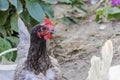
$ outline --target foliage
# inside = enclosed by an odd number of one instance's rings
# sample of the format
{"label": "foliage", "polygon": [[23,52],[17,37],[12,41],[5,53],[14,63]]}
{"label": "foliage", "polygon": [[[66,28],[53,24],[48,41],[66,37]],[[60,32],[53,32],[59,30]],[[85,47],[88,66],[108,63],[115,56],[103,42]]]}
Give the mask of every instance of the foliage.
{"label": "foliage", "polygon": [[71,22],[77,24],[78,23],[78,19],[73,16],[67,17],[68,16],[64,16],[63,19],[65,22],[65,23],[69,25]]}
{"label": "foliage", "polygon": [[[52,7],[52,5],[60,3],[65,4],[71,5],[71,7],[73,10],[71,11],[71,15],[68,16],[66,15],[62,18],[67,22],[71,21],[69,22],[77,23],[78,21],[78,17],[74,16],[72,16],[74,13],[74,11],[78,12],[79,15],[79,10],[77,9],[81,9],[85,11],[85,10],[82,6],[84,5],[84,1],[82,0],[0,0],[0,52],[2,52],[6,50],[17,46],[19,41],[18,40],[18,17],[20,17],[28,27],[30,27],[42,22],[45,16],[51,18],[51,20],[54,16],[54,11]],[[16,52],[12,52],[3,56],[9,61],[15,61],[15,60],[17,56],[18,55],[13,53],[17,53]],[[0,62],[2,59],[2,57],[0,57]]]}
{"label": "foliage", "polygon": [[[56,0],[46,0],[42,1],[38,0],[0,0],[0,52],[2,52],[13,47],[16,47],[17,46],[19,41],[18,38],[18,17],[21,17],[25,23],[25,24],[29,26],[33,26],[37,24],[42,22],[44,17],[46,16],[50,18],[53,18],[54,17],[54,13],[53,9],[50,4],[54,4],[58,1]],[[9,61],[15,61],[15,60],[17,56],[16,52],[11,52],[3,56],[4,57]],[[0,61],[2,61],[2,57],[0,57]]]}
{"label": "foliage", "polygon": [[[6,37],[6,39],[0,38],[0,52],[4,51],[8,49],[12,48],[12,45],[13,47],[17,45],[18,44],[17,40],[18,42],[18,38],[14,37]],[[15,54],[12,52],[8,53],[10,54],[5,54],[4,57],[9,61],[15,61],[17,54]],[[2,61],[2,57],[0,57],[0,61]],[[13,43],[13,45],[9,44],[12,43]]]}
{"label": "foliage", "polygon": [[67,1],[63,3],[69,3],[71,5],[70,10],[68,10],[66,14],[64,14],[63,18],[61,19],[63,19],[65,23],[69,24],[72,23],[77,24],[79,19],[85,17],[87,12],[87,10],[86,5],[84,0],[64,0],[62,1]]}
{"label": "foliage", "polygon": [[120,9],[119,5],[115,6],[113,6],[113,3],[110,3],[106,4],[103,8],[99,9],[96,13],[96,20],[98,23],[107,21],[108,20],[120,20]]}

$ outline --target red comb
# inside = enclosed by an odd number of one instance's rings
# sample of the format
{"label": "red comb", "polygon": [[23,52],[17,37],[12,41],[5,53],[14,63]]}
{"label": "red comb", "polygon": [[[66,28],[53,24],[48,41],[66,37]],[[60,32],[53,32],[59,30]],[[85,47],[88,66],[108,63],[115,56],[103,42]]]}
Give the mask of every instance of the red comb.
{"label": "red comb", "polygon": [[47,18],[44,18],[44,24],[49,26],[53,26],[53,24],[51,20]]}

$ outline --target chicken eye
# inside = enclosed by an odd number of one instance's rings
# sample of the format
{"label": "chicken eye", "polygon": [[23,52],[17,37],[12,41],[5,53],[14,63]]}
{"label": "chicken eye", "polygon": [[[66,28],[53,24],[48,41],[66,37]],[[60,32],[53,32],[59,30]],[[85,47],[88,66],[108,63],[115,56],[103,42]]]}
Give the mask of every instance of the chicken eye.
{"label": "chicken eye", "polygon": [[42,26],[41,31],[45,31],[49,29],[45,28],[47,27],[43,27]]}

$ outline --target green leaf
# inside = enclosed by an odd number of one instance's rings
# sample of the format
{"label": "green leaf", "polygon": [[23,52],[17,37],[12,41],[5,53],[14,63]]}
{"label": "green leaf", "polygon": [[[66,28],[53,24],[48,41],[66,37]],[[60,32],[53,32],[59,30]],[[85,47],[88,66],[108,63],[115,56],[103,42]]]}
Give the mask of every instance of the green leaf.
{"label": "green leaf", "polygon": [[22,20],[26,23],[24,24],[27,24],[29,26],[36,26],[34,25],[39,24],[39,22],[32,18],[27,11],[23,11],[21,15]]}
{"label": "green leaf", "polygon": [[97,15],[101,15],[105,12],[103,10],[99,10],[96,12]]}
{"label": "green leaf", "polygon": [[44,1],[49,3],[52,4],[56,4],[57,2],[57,0],[44,0]]}
{"label": "green leaf", "polygon": [[42,3],[40,3],[40,4],[44,11],[47,15],[49,18],[53,18],[54,16],[54,12],[53,8],[49,5]]}
{"label": "green leaf", "polygon": [[27,11],[23,11],[21,14],[21,17],[24,22],[29,25],[30,23],[31,25],[30,20],[30,16],[28,12]]}
{"label": "green leaf", "polygon": [[99,15],[96,15],[96,20],[95,18],[96,22],[99,22],[100,18],[99,19]]}
{"label": "green leaf", "polygon": [[68,17],[64,16],[63,19],[66,24],[70,24],[71,22]]}
{"label": "green leaf", "polygon": [[9,53],[8,53],[4,55],[7,60],[10,61],[12,60],[13,56],[13,54],[15,53],[11,52]]}
{"label": "green leaf", "polygon": [[32,1],[26,0],[26,6],[29,13],[33,18],[39,22],[41,22],[42,23],[45,15],[43,10],[39,3],[35,1]]}
{"label": "green leaf", "polygon": [[21,4],[20,0],[17,0],[17,12],[19,15],[22,11],[23,12],[22,4]]}
{"label": "green leaf", "polygon": [[106,17],[110,20],[113,19],[120,20],[120,13],[116,13],[118,14],[110,14]]}
{"label": "green leaf", "polygon": [[0,26],[5,24],[6,21],[9,14],[9,12],[7,11],[2,12],[4,11],[0,11]]}
{"label": "green leaf", "polygon": [[9,2],[13,5],[14,5],[17,10],[17,14],[20,14],[23,10],[22,5],[20,1],[21,0],[9,0]]}
{"label": "green leaf", "polygon": [[69,0],[57,0],[60,2],[67,3],[71,3],[71,1]]}
{"label": "green leaf", "polygon": [[19,39],[16,37],[10,36],[5,38],[12,43],[13,47],[17,47],[18,43],[19,43]]}
{"label": "green leaf", "polygon": [[116,20],[120,20],[120,13],[115,14],[113,15]]}
{"label": "green leaf", "polygon": [[11,61],[15,62],[15,61],[17,57],[17,52],[14,52],[12,57],[11,60]]}
{"label": "green leaf", "polygon": [[40,23],[34,19],[30,17],[30,20],[31,26],[35,26],[36,25]]}
{"label": "green leaf", "polygon": [[15,31],[16,32],[18,32],[18,19],[17,15],[13,14],[10,21],[11,29]]}
{"label": "green leaf", "polygon": [[100,15],[96,15],[96,19],[95,19],[97,23],[101,23],[102,22],[102,18],[101,20]]}
{"label": "green leaf", "polygon": [[0,0],[0,10],[5,11],[9,8],[9,4],[7,0]]}
{"label": "green leaf", "polygon": [[0,37],[0,52],[4,51],[11,48],[11,47],[10,43],[6,40]]}
{"label": "green leaf", "polygon": [[72,16],[68,18],[72,21],[70,22],[72,22],[76,24],[78,23],[78,19]]}
{"label": "green leaf", "polygon": [[115,17],[111,14],[110,13],[107,17],[108,20],[110,20],[114,18]]}
{"label": "green leaf", "polygon": [[0,27],[0,33],[1,33],[3,37],[7,36],[7,33],[4,26]]}
{"label": "green leaf", "polygon": [[[6,37],[5,41],[6,41],[10,43],[12,43],[10,44],[14,46],[12,47],[16,47],[18,45],[19,41],[20,40],[16,37],[10,36],[11,37]],[[5,56],[8,61],[13,61],[14,62],[16,60],[17,56],[17,52],[12,52],[5,55]]]}
{"label": "green leaf", "polygon": [[0,62],[2,62],[2,56],[0,56]]}
{"label": "green leaf", "polygon": [[120,13],[120,9],[117,7],[112,7],[114,8],[111,8],[108,10],[108,14],[115,14]]}
{"label": "green leaf", "polygon": [[9,0],[9,2],[17,8],[17,0]]}
{"label": "green leaf", "polygon": [[72,6],[78,3],[77,0],[71,0],[71,2]]}
{"label": "green leaf", "polygon": [[[10,43],[6,40],[2,38],[0,38],[0,52],[2,52],[6,50],[11,49],[11,47]],[[7,60],[10,61],[11,61],[13,54],[12,52],[9,53],[4,55]]]}

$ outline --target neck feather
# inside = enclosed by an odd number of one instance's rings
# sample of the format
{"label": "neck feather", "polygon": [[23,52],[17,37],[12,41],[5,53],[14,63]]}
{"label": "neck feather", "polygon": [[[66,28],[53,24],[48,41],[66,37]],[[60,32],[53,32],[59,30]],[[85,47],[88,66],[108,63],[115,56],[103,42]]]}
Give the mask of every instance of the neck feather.
{"label": "neck feather", "polygon": [[36,41],[31,41],[31,45],[30,46],[28,55],[27,59],[26,63],[27,61],[27,69],[35,72],[35,74],[39,74],[41,72],[45,72],[49,67],[51,63],[50,64],[50,59],[48,53],[47,55],[46,44],[46,40],[45,40],[41,38],[40,40],[39,38],[39,40],[35,42]]}

